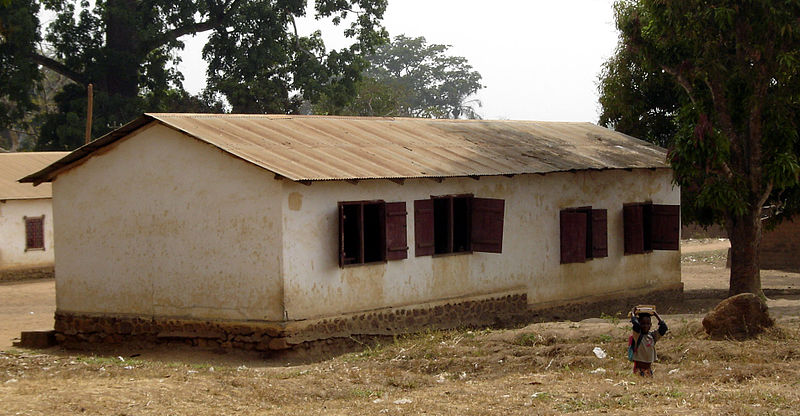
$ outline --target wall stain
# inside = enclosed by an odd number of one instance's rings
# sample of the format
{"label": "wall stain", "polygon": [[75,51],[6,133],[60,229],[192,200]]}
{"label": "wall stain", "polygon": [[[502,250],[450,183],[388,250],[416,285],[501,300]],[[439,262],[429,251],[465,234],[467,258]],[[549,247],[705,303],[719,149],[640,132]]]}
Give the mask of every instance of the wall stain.
{"label": "wall stain", "polygon": [[432,259],[433,271],[431,282],[431,294],[435,297],[443,297],[458,296],[471,291],[470,264],[471,255],[463,254],[455,254]]}
{"label": "wall stain", "polygon": [[293,192],[289,194],[288,201],[288,206],[290,210],[295,211],[299,211],[302,207],[302,201],[303,195],[298,192]]}

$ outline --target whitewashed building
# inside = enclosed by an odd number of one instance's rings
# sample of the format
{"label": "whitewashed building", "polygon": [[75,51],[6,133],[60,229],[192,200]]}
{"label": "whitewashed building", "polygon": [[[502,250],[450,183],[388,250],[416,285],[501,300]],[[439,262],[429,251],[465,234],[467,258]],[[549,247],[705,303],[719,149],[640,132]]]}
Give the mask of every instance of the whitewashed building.
{"label": "whitewashed building", "polygon": [[322,338],[402,332],[432,325],[441,327],[490,323],[531,310],[631,296],[680,296],[679,189],[674,188],[664,149],[589,123],[449,120],[262,115],[147,114],[24,179],[36,183],[52,182],[54,195],[57,300],[56,329],[61,340],[118,341],[129,337],[191,338],[196,344],[279,350]]}
{"label": "whitewashed building", "polygon": [[18,183],[19,179],[43,168],[66,155],[66,152],[20,152],[18,153],[0,153],[0,280],[16,279],[30,277],[52,276],[52,269],[54,260],[53,247],[53,231],[51,189],[50,183],[35,187],[28,183]]}

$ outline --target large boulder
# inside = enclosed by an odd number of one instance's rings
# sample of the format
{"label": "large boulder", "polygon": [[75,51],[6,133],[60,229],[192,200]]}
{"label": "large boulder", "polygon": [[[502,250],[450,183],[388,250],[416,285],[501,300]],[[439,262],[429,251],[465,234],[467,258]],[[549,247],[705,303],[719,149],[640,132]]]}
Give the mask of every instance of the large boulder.
{"label": "large boulder", "polygon": [[719,303],[713,310],[704,317],[702,324],[706,332],[714,339],[720,339],[731,338],[739,340],[750,338],[764,331],[764,329],[774,325],[773,319],[769,316],[766,303],[753,293],[743,293],[728,298]]}

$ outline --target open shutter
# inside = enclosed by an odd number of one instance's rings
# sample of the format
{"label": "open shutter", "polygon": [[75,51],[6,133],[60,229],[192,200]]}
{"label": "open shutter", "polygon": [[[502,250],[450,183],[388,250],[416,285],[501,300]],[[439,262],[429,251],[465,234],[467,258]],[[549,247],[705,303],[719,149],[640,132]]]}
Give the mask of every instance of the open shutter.
{"label": "open shutter", "polygon": [[472,251],[480,252],[501,253],[502,249],[504,214],[504,200],[500,199],[478,198],[472,198],[472,204],[471,245]]}
{"label": "open shutter", "polygon": [[407,241],[407,214],[405,202],[385,203],[386,249],[386,260],[391,260],[406,259],[408,250]]}
{"label": "open shutter", "polygon": [[607,239],[607,210],[603,209],[591,209],[591,241],[592,245],[591,250],[591,258],[608,257]]}
{"label": "open shutter", "polygon": [[640,254],[644,253],[644,241],[643,218],[643,204],[623,204],[623,211],[624,239],[624,254]]}
{"label": "open shutter", "polygon": [[679,250],[680,228],[680,205],[653,205],[652,207],[652,220],[651,224],[652,234],[652,250]]}
{"label": "open shutter", "polygon": [[345,264],[345,259],[344,236],[344,220],[345,222],[344,213],[344,205],[341,201],[338,204],[339,234],[339,267],[343,267]]}
{"label": "open shutter", "polygon": [[427,199],[425,200],[418,200],[414,201],[415,244],[415,256],[424,256],[434,254],[434,204],[433,199]]}
{"label": "open shutter", "polygon": [[561,263],[586,262],[586,233],[587,217],[585,212],[570,210],[564,210],[560,212],[560,231]]}

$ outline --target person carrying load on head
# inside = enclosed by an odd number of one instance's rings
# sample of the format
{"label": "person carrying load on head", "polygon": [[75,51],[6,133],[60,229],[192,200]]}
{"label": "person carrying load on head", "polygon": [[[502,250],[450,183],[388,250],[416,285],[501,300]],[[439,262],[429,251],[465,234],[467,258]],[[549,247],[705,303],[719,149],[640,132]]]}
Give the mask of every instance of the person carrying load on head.
{"label": "person carrying load on head", "polygon": [[[668,329],[667,325],[655,311],[655,306],[649,305],[640,305],[633,308],[630,314],[633,333],[629,340],[628,359],[634,362],[633,373],[642,376],[653,377],[652,363],[657,359],[655,344],[661,337],[667,333]],[[650,331],[651,327],[651,316],[655,316],[658,321],[658,328],[654,331]]]}

